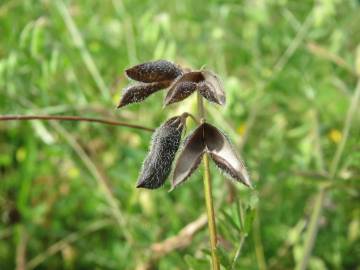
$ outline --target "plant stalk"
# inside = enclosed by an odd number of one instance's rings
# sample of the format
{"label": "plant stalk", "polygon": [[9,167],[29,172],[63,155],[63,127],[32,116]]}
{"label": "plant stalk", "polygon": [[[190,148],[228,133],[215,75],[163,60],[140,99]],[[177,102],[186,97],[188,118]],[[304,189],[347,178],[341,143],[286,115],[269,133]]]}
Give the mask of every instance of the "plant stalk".
{"label": "plant stalk", "polygon": [[[203,179],[204,183],[204,191],[205,201],[207,213],[209,232],[210,238],[211,253],[212,261],[212,270],[220,270],[219,260],[216,249],[217,249],[217,236],[215,216],[212,194],[211,178],[210,174],[209,161],[208,155],[205,153],[203,158],[204,170],[204,175]],[[201,95],[197,92],[198,112],[201,123],[205,122],[205,115],[203,101]]]}
{"label": "plant stalk", "polygon": [[71,121],[94,122],[108,125],[117,126],[121,126],[153,132],[155,130],[154,129],[138,125],[132,124],[127,123],[109,119],[96,118],[88,117],[73,116],[53,115],[0,115],[0,121],[18,121],[41,120],[50,120]]}

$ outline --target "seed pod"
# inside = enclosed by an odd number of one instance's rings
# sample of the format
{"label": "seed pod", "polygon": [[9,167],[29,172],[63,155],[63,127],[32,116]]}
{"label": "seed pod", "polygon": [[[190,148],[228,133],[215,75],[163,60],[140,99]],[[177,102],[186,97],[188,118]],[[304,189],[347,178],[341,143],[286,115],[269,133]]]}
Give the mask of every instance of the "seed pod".
{"label": "seed pod", "polygon": [[161,187],[170,173],[173,161],[180,144],[181,136],[184,127],[187,114],[183,114],[183,115],[171,118],[164,123],[158,128],[155,131],[152,138],[152,142],[150,147],[150,151],[143,164],[137,185],[138,188],[155,189]]}
{"label": "seed pod", "polygon": [[126,73],[128,77],[137,81],[148,83],[153,82],[158,82],[166,80],[173,80],[182,74],[182,70],[176,65],[168,61],[164,60],[159,60],[157,61],[149,62],[137,65],[126,70]]}
{"label": "seed pod", "polygon": [[216,103],[220,105],[224,105],[226,101],[224,89],[222,84],[221,81],[217,75],[209,71],[205,70],[201,72],[204,77],[204,81],[203,81],[198,84],[198,89],[201,95],[205,98],[211,102],[212,102]]}
{"label": "seed pod", "polygon": [[190,95],[197,89],[202,96],[211,102],[216,103],[220,105],[224,105],[226,100],[225,95],[224,89],[220,79],[217,75],[209,71],[205,70],[199,71],[190,71],[183,74],[176,79],[170,87],[167,95],[165,99],[165,105],[168,105],[177,102],[181,101],[186,98]]}
{"label": "seed pod", "polygon": [[249,187],[251,187],[250,179],[242,160],[239,158],[227,137],[217,128],[207,123],[203,123],[193,131],[193,133],[188,136],[186,140],[182,151],[176,163],[172,183],[172,190],[180,184],[186,181],[197,168],[201,161],[202,157],[205,152],[208,153],[217,166],[225,173],[233,178]]}
{"label": "seed pod", "polygon": [[203,80],[204,78],[201,73],[202,72],[196,71],[190,71],[188,72],[183,74],[176,79],[169,88],[169,90],[167,94],[164,102],[165,106],[169,105],[170,104],[178,102],[183,100],[189,96],[195,91],[197,87],[197,83]]}
{"label": "seed pod", "polygon": [[175,85],[171,92],[169,91],[165,99],[165,102],[164,102],[166,106],[171,104],[174,103],[181,101],[186,98],[190,95],[195,91],[197,87],[196,83],[187,81],[183,81],[185,82],[180,82]]}
{"label": "seed pod", "polygon": [[205,150],[205,146],[203,136],[203,125],[201,125],[191,133],[186,139],[184,143],[183,149],[177,160],[175,167],[174,172],[172,183],[172,189],[173,189],[180,184],[186,181],[191,175],[198,167],[201,161],[203,154]]}
{"label": "seed pod", "polygon": [[245,186],[251,187],[250,179],[247,171],[242,160],[239,157],[235,151],[229,140],[220,130],[213,126],[207,123],[204,124],[204,134],[205,144],[208,152],[213,160],[220,169],[224,172],[229,175],[236,180],[242,182]]}
{"label": "seed pod", "polygon": [[132,85],[124,89],[123,94],[117,108],[120,108],[132,103],[135,103],[140,102],[144,100],[149,96],[154,93],[162,89],[166,88],[170,85],[170,81],[162,81],[164,82],[144,83],[143,83]]}

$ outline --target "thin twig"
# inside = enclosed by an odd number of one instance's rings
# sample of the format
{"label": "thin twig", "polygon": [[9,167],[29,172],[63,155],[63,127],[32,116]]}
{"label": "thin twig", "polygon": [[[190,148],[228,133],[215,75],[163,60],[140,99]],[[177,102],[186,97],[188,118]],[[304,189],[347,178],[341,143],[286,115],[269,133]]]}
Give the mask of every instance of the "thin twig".
{"label": "thin twig", "polygon": [[121,126],[153,132],[155,130],[154,129],[146,127],[139,125],[131,124],[114,120],[89,117],[71,116],[49,115],[0,115],[0,121],[15,121],[38,120],[52,120],[71,121],[94,122],[108,125],[117,126]]}
{"label": "thin twig", "polygon": [[239,245],[237,249],[234,257],[232,263],[231,269],[235,269],[236,265],[237,262],[240,256],[243,245],[245,241],[246,236],[244,235],[242,235],[240,239]]}

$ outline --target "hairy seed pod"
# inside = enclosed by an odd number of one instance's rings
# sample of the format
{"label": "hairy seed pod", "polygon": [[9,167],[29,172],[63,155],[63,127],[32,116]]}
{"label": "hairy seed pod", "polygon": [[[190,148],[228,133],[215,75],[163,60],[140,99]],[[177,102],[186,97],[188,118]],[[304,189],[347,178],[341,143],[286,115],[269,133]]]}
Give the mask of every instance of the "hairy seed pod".
{"label": "hairy seed pod", "polygon": [[118,108],[119,108],[123,107],[129,104],[140,102],[144,100],[152,94],[162,89],[166,88],[170,85],[170,81],[161,81],[163,82],[145,83],[141,83],[133,85],[130,86],[124,89],[123,92],[121,99],[117,107]]}
{"label": "hairy seed pod", "polygon": [[170,173],[173,161],[180,144],[182,132],[184,127],[187,114],[183,114],[183,115],[171,118],[164,123],[158,128],[155,131],[153,135],[149,153],[144,162],[142,168],[138,181],[137,186],[139,188],[155,189],[162,186]]}
{"label": "hairy seed pod", "polygon": [[166,106],[171,104],[174,103],[181,101],[189,96],[196,90],[197,86],[197,84],[193,82],[185,81],[184,82],[180,82],[176,84],[171,92],[169,91],[165,99],[165,102],[164,102]]}
{"label": "hairy seed pod", "polygon": [[153,82],[158,82],[166,80],[173,80],[182,74],[182,70],[176,65],[168,61],[164,60],[156,60],[158,61],[149,62],[137,65],[126,70],[126,73],[128,77],[137,81],[148,83]]}
{"label": "hairy seed pod", "polygon": [[165,106],[173,103],[178,102],[183,100],[189,96],[195,91],[197,87],[197,83],[202,81],[204,78],[201,73],[202,72],[196,71],[188,71],[180,76],[175,80],[173,82],[169,88],[169,90],[166,96],[164,103]]}
{"label": "hairy seed pod", "polygon": [[205,150],[205,146],[203,136],[203,126],[201,125],[190,134],[185,140],[181,153],[178,158],[175,166],[172,183],[172,189],[173,189],[182,183],[185,182],[198,167],[201,161],[203,154]]}
{"label": "hairy seed pod", "polygon": [[202,75],[204,76],[204,81],[200,82],[198,85],[198,89],[201,95],[205,98],[211,102],[212,102],[216,103],[220,105],[224,105],[226,101],[224,89],[220,79],[217,75],[209,71],[202,71]]}
{"label": "hairy seed pod", "polygon": [[249,187],[251,187],[251,182],[248,174],[243,162],[235,151],[228,138],[217,128],[207,123],[203,123],[194,130],[186,139],[182,150],[176,163],[172,183],[172,190],[176,187],[187,180],[198,167],[200,163],[204,153],[208,153],[211,158],[219,168],[219,169],[232,178],[240,182]]}
{"label": "hairy seed pod", "polygon": [[251,187],[250,178],[242,160],[237,154],[234,149],[228,138],[218,129],[212,125],[204,122],[204,134],[205,144],[208,152],[215,163],[223,172],[229,175],[234,179],[241,182],[246,186]]}
{"label": "hairy seed pod", "polygon": [[220,105],[224,105],[226,101],[224,89],[222,83],[220,79],[217,75],[212,72],[205,70],[199,71],[190,71],[186,72],[177,78],[172,84],[169,88],[168,94],[165,99],[165,105],[167,105],[184,100],[186,98],[192,94],[196,89],[203,97],[211,102],[216,103]]}

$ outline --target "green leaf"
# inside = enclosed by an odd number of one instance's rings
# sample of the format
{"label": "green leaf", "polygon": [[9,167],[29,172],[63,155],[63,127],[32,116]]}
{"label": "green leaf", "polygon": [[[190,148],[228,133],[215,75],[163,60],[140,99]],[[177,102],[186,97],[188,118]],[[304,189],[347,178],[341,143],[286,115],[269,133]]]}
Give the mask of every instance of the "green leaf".
{"label": "green leaf", "polygon": [[222,214],[223,214],[225,219],[228,223],[229,224],[235,229],[238,231],[241,231],[241,229],[239,225],[236,221],[238,220],[237,217],[233,217],[225,211],[223,211]]}
{"label": "green leaf", "polygon": [[218,245],[217,250],[216,250],[220,260],[221,265],[223,265],[226,269],[230,269],[231,267],[231,259],[228,253],[223,247],[219,246]]}
{"label": "green leaf", "polygon": [[250,232],[255,215],[255,211],[257,210],[253,209],[247,209],[245,219],[245,233],[249,234],[248,233]]}
{"label": "green leaf", "polygon": [[208,260],[203,259],[199,259],[191,256],[189,255],[185,255],[185,260],[187,264],[190,268],[191,269],[195,270],[202,269],[209,269],[210,265]]}

